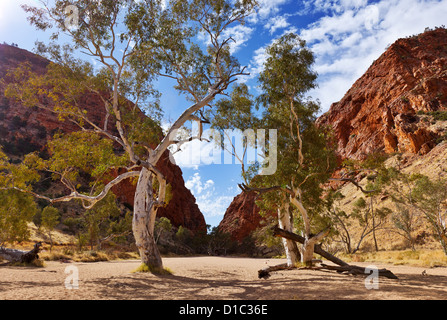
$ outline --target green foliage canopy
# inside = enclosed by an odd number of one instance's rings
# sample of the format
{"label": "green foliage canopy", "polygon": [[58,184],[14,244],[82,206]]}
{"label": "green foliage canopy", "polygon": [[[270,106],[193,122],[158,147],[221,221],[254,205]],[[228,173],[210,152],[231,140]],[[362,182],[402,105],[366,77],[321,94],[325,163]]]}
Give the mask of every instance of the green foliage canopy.
{"label": "green foliage canopy", "polygon": [[11,189],[9,190],[0,190],[0,246],[2,246],[6,243],[12,243],[17,241],[19,242],[28,240],[30,233],[27,223],[31,222],[32,218],[37,212],[37,207],[32,197],[16,190]]}
{"label": "green foliage canopy", "polygon": [[[306,42],[294,34],[286,34],[266,50],[269,56],[265,65],[265,69],[260,76],[260,82],[263,93],[258,99],[258,106],[264,111],[260,122],[268,128],[274,128],[278,130],[278,168],[275,175],[258,177],[253,181],[255,185],[266,187],[271,186],[279,186],[289,188],[298,187],[302,192],[298,195],[306,208],[311,212],[315,219],[320,220],[323,205],[321,184],[327,181],[335,164],[335,155],[328,142],[330,138],[321,128],[317,128],[315,124],[316,118],[319,111],[319,104],[304,96],[308,91],[316,86],[315,82],[317,75],[312,69],[314,58],[312,52],[306,48]],[[275,208],[277,204],[286,201],[282,195],[272,193],[264,196],[266,208]]]}

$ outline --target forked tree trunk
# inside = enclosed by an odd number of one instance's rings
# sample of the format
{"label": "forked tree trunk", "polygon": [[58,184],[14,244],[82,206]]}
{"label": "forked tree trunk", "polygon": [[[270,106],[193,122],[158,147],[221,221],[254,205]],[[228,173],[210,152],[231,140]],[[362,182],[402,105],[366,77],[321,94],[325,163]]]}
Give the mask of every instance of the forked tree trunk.
{"label": "forked tree trunk", "polygon": [[[282,238],[282,240],[286,255],[287,259],[287,263],[288,267],[294,267],[299,262],[301,258],[300,253],[295,241],[289,240],[291,239]],[[290,211],[289,212],[290,207],[287,202],[283,207],[278,209],[278,219],[280,228],[289,232],[293,232]]]}
{"label": "forked tree trunk", "polygon": [[151,270],[157,271],[161,271],[163,267],[161,256],[156,244],[154,236],[154,232],[155,220],[157,212],[157,208],[155,205],[155,200],[153,195],[152,180],[152,173],[144,167],[142,170],[137,184],[134,201],[133,232],[142,263],[146,264]]}
{"label": "forked tree trunk", "polygon": [[305,266],[310,267],[313,265],[313,256],[315,252],[315,247],[322,239],[328,235],[329,231],[329,229],[325,229],[316,235],[308,234],[303,238],[305,239],[303,244],[302,257],[302,262]]}
{"label": "forked tree trunk", "polygon": [[306,266],[312,266],[313,260],[314,251],[315,243],[308,235],[306,235],[304,245],[303,243],[302,256],[302,263]]}
{"label": "forked tree trunk", "polygon": [[[279,236],[285,238],[295,241],[301,244],[304,244],[306,240],[305,238],[299,235],[289,232],[286,231],[282,229],[276,227],[272,229],[275,236]],[[328,260],[340,266],[347,266],[348,264],[340,259],[334,256],[322,249],[320,245],[316,244],[314,247],[314,252],[319,255]]]}
{"label": "forked tree trunk", "polygon": [[[321,232],[316,235],[311,234],[311,227],[310,218],[308,213],[300,199],[296,196],[291,196],[289,201],[297,207],[301,214],[304,226],[304,236],[305,240],[303,244],[302,251],[301,262],[306,266],[312,266],[313,262],[313,256],[316,244],[320,241],[328,234],[329,230],[325,230]],[[301,193],[300,189],[295,189],[294,192],[295,195],[300,195]]]}

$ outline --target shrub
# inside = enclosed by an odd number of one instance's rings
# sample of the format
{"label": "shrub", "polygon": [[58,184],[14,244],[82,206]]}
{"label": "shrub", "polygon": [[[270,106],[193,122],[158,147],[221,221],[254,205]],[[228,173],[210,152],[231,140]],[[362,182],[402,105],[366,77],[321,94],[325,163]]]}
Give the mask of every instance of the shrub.
{"label": "shrub", "polygon": [[437,121],[447,121],[447,111],[434,111],[436,112],[431,112],[430,115]]}

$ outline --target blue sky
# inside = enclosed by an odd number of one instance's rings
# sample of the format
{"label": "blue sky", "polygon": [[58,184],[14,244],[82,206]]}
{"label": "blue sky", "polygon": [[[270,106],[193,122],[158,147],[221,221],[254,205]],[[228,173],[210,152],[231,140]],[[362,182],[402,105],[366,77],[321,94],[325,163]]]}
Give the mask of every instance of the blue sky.
{"label": "blue sky", "polygon": [[[256,77],[262,69],[266,57],[265,49],[272,41],[286,32],[294,31],[306,41],[315,54],[316,60],[314,68],[319,75],[317,88],[308,94],[315,99],[319,99],[323,112],[328,110],[331,104],[340,100],[352,85],[385,50],[387,46],[400,38],[420,33],[427,27],[447,25],[447,0],[333,0],[329,1],[317,0],[296,1],[292,0],[259,0],[260,8],[257,14],[251,17],[246,25],[232,28],[230,32],[236,43],[232,49],[242,64],[247,66],[251,75],[242,80],[256,93]],[[227,207],[239,192],[237,184],[241,182],[240,173],[240,165],[218,165],[192,164],[185,160],[185,154],[197,155],[194,148],[187,146],[183,152],[176,154],[176,159],[183,171],[186,184],[197,198],[197,202],[208,224],[215,226],[220,222]],[[37,0],[0,0],[0,42],[15,43],[21,48],[32,51],[36,40],[45,41],[49,35],[34,30],[26,20],[26,16],[20,8],[20,4],[37,5]],[[165,111],[166,124],[173,121],[188,105],[183,98],[167,88],[162,100]],[[163,87],[168,88],[168,83],[163,83]]]}

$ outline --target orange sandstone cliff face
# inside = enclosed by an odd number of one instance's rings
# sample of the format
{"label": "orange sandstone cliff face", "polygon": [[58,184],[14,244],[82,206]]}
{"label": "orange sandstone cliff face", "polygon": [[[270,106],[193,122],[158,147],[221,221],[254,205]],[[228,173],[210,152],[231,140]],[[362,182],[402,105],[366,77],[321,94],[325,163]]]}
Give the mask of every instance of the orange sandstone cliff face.
{"label": "orange sandstone cliff face", "polygon": [[[3,93],[4,85],[0,81],[0,144],[11,159],[19,159],[26,154],[37,151],[45,153],[46,142],[58,131],[67,132],[72,132],[80,129],[76,125],[68,121],[60,122],[56,114],[41,109],[25,107],[19,103],[11,101],[5,98]],[[176,165],[171,163],[167,155],[159,162],[158,167],[165,175],[172,187],[173,197],[168,206],[160,209],[158,216],[163,216],[169,218],[175,227],[183,226],[194,232],[206,232],[206,222],[196,203],[196,199],[185,186],[181,169]],[[4,78],[9,69],[18,67],[20,63],[29,62],[33,71],[40,74],[45,72],[49,61],[39,56],[22,49],[6,45],[0,45],[0,79]],[[99,97],[87,94],[83,98],[82,102],[89,117],[98,123],[103,123],[105,116],[105,112]],[[131,182],[125,181],[113,189],[119,200],[128,206],[133,206],[135,187]],[[114,130],[111,124],[109,130]]]}
{"label": "orange sandstone cliff face", "polygon": [[333,129],[334,135],[338,142],[337,153],[341,159],[364,159],[368,154],[379,152],[391,153],[395,152],[419,154],[426,154],[435,147],[437,141],[444,133],[445,126],[441,125],[428,115],[433,112],[447,110],[447,29],[438,29],[405,39],[400,39],[392,45],[388,49],[351,88],[340,102],[334,103],[328,112],[318,120],[318,125],[326,125]]}
{"label": "orange sandstone cliff face", "polygon": [[233,240],[240,241],[249,236],[251,232],[257,229],[260,225],[262,218],[259,213],[259,209],[255,204],[256,193],[252,192],[243,193],[235,197],[226,212],[223,219],[219,225],[219,231],[230,234]]}
{"label": "orange sandstone cliff face", "polygon": [[[357,80],[341,101],[333,104],[328,112],[318,119],[317,125],[331,127],[337,143],[337,152],[340,159],[363,159],[370,153],[392,153],[396,152],[425,155],[433,149],[442,137],[446,138],[447,121],[436,119],[432,112],[445,112],[445,120],[447,120],[447,29],[437,29],[410,38],[397,40],[369,69],[361,78]],[[229,233],[236,239],[241,239],[259,226],[260,218],[252,194],[242,194],[236,197],[228,209],[219,228]]]}

